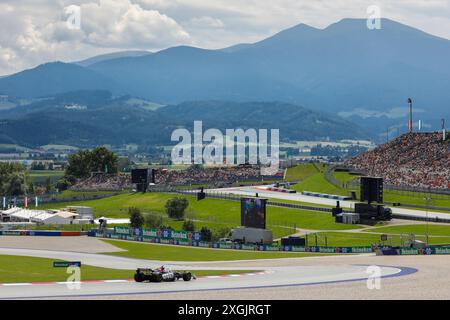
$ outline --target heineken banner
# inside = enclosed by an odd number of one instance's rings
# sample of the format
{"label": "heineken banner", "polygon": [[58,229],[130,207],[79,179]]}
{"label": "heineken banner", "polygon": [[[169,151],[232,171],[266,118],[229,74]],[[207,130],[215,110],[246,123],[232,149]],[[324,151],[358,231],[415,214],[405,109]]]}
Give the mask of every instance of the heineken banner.
{"label": "heineken banner", "polygon": [[201,237],[200,233],[196,232],[178,231],[167,229],[159,230],[161,229],[144,229],[134,228],[134,229],[126,227],[114,227],[114,233],[121,235],[128,235],[138,237],[153,237],[158,238],[169,239],[193,241],[200,241]]}
{"label": "heineken banner", "polygon": [[256,249],[256,245],[248,244],[242,244],[241,246],[240,244],[240,249],[245,250],[250,250],[254,251]]}
{"label": "heineken banner", "polygon": [[267,245],[263,245],[262,248],[263,251],[280,251],[280,247],[279,246]]}
{"label": "heineken banner", "polygon": [[126,227],[114,227],[114,233],[124,235],[129,235],[130,233],[130,228]]}
{"label": "heineken banner", "polygon": [[[321,253],[339,254],[358,253],[373,253],[377,248],[369,246],[359,247],[330,247],[312,246],[308,247],[290,246],[265,245],[245,244],[221,243],[213,243],[201,241],[201,235],[197,232],[192,232],[168,230],[150,229],[133,229],[126,227],[114,227],[114,234],[105,235],[109,238],[154,243],[190,246],[223,249],[231,249],[261,251],[287,251],[298,252]],[[383,247],[383,249],[390,249],[396,252],[395,254],[404,255],[421,255],[444,254],[450,254],[450,247],[435,247],[413,248],[399,248]],[[21,235],[22,231],[0,231],[0,234],[7,235]],[[101,238],[106,236],[98,233],[94,235]]]}

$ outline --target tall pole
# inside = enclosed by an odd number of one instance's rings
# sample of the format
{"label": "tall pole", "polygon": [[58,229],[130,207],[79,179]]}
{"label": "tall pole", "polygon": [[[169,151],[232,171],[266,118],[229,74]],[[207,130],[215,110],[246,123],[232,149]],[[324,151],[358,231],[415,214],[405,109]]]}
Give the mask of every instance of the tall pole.
{"label": "tall pole", "polygon": [[409,110],[409,115],[408,128],[410,133],[414,132],[413,131],[413,126],[412,109],[412,99],[410,98],[408,98]]}

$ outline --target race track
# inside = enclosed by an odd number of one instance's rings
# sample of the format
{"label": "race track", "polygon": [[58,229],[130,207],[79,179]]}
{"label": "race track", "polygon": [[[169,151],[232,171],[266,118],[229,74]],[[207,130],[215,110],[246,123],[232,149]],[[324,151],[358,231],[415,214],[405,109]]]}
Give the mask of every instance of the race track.
{"label": "race track", "polygon": [[[250,186],[248,187],[237,187],[231,188],[211,189],[205,190],[206,193],[211,192],[216,193],[231,194],[247,196],[255,196],[257,192],[259,197],[263,197],[284,200],[288,200],[309,203],[312,205],[316,204],[323,205],[335,206],[337,200],[303,195],[300,193],[285,193],[273,191],[267,191],[258,188],[263,187],[268,187],[266,186]],[[417,210],[394,207],[390,207],[393,213],[408,216],[426,218],[424,217],[433,218],[450,219],[450,214],[446,213],[432,212],[428,212],[424,210]],[[354,208],[354,202],[350,201],[344,201],[340,200],[340,206],[347,208]]]}
{"label": "race track", "polygon": [[[352,281],[364,281],[370,276],[367,272],[367,265],[334,265],[286,266],[274,266],[272,261],[265,260],[256,268],[264,272],[238,274],[223,276],[200,277],[189,282],[180,281],[172,283],[136,283],[125,279],[121,280],[90,282],[81,282],[78,288],[73,288],[73,283],[32,283],[6,284],[0,285],[0,299],[58,298],[81,297],[124,296],[149,295],[188,292],[200,292],[247,289],[255,290],[275,287],[317,285],[331,283],[344,283]],[[0,255],[16,255],[60,259],[71,261],[79,261],[87,265],[120,269],[130,269],[130,279],[133,274],[132,270],[138,267],[156,267],[161,265],[161,261],[149,261],[98,254],[28,249],[0,248]],[[165,265],[177,270],[227,269],[236,270],[236,266],[227,266],[230,262],[217,263],[185,262],[169,262]],[[415,268],[382,266],[380,270],[382,278],[407,276],[416,272]],[[248,262],[242,261],[239,270],[256,270],[251,266],[245,266]]]}

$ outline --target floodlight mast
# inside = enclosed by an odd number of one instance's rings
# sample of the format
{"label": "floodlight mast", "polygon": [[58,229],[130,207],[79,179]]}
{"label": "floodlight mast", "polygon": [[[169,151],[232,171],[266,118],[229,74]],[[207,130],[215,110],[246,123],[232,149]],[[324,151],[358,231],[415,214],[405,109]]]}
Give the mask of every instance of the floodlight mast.
{"label": "floodlight mast", "polygon": [[413,121],[412,108],[412,104],[413,102],[411,98],[408,98],[408,101],[407,101],[409,105],[409,115],[408,128],[410,133],[414,132],[413,131]]}

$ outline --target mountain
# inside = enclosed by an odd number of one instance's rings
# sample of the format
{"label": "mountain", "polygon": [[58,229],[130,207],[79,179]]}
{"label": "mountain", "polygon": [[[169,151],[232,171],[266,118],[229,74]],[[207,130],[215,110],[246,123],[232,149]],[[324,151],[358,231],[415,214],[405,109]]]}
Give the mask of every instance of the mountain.
{"label": "mountain", "polygon": [[104,61],[120,58],[127,57],[140,57],[140,56],[152,54],[152,53],[148,51],[137,50],[131,51],[123,51],[112,53],[100,55],[86,59],[81,61],[73,62],[75,64],[85,67],[87,67],[93,64],[98,63]]}
{"label": "mountain", "polygon": [[[102,144],[120,145],[135,143],[144,146],[173,144],[170,140],[172,131],[183,126],[192,132],[194,120],[202,120],[204,129],[219,128],[225,135],[225,130],[238,128],[271,129],[280,129],[280,137],[283,141],[298,140],[310,140],[327,138],[336,139],[366,138],[370,135],[358,126],[340,118],[312,111],[297,105],[278,102],[252,102],[242,103],[222,101],[196,101],[162,107],[153,110],[137,105],[130,106],[127,101],[133,100],[127,96],[116,98],[109,96],[103,91],[93,92],[82,91],[58,96],[33,103],[29,106],[22,107],[1,116],[0,141],[6,141],[32,147],[48,144],[64,144],[82,147],[90,147]],[[76,100],[79,104],[77,108],[73,107]],[[93,97],[86,101],[83,96]]]}
{"label": "mountain", "polygon": [[381,20],[381,30],[368,30],[365,19],[344,19],[321,30],[302,24],[287,29],[257,43],[239,45],[219,50],[210,50],[183,46],[170,48],[153,54],[100,59],[87,63],[86,67],[76,66],[75,77],[69,75],[69,65],[46,65],[12,76],[0,79],[0,93],[28,97],[86,89],[109,90],[114,94],[125,93],[161,104],[178,104],[184,101],[221,100],[240,102],[249,101],[283,101],[317,110],[331,112],[363,113],[367,111],[387,111],[406,106],[406,98],[412,97],[416,106],[424,112],[445,116],[450,114],[447,104],[450,98],[450,41],[427,34],[417,29],[386,19]]}
{"label": "mountain", "polygon": [[92,65],[91,69],[105,76],[117,79],[123,84],[133,82],[134,93],[160,102],[175,103],[187,100],[210,99],[222,99],[238,101],[261,100],[280,100],[305,105],[311,108],[333,112],[360,108],[370,110],[387,110],[405,105],[405,99],[411,95],[423,109],[439,112],[448,110],[445,103],[450,97],[448,89],[450,82],[450,41],[427,34],[421,31],[383,18],[381,30],[368,30],[366,20],[345,19],[322,30],[302,24],[281,32],[265,40],[252,44],[246,44],[223,50],[215,51],[189,47],[177,47],[162,51],[150,56],[110,60]]}
{"label": "mountain", "polygon": [[27,98],[40,97],[58,94],[71,91],[84,90],[107,90],[117,93],[124,92],[123,86],[118,85],[115,81],[107,77],[96,72],[77,65],[58,62],[41,65],[33,69],[23,71],[8,77],[0,79],[0,94],[4,94],[17,97]]}

